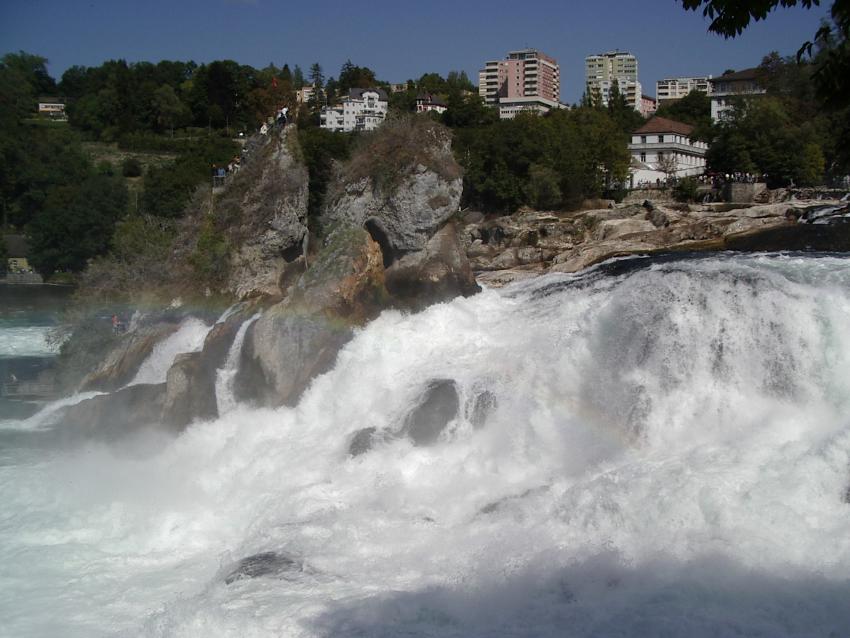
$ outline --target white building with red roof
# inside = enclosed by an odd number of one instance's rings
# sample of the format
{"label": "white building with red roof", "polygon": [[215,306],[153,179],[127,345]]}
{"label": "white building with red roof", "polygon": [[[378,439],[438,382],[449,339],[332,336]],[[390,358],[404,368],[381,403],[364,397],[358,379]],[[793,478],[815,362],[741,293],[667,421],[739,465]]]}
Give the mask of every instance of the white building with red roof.
{"label": "white building with red roof", "polygon": [[701,175],[705,172],[706,164],[705,156],[708,146],[705,142],[691,138],[693,127],[687,124],[655,116],[631,134],[631,142],[628,147],[632,157],[631,180],[633,188],[643,183],[653,184],[667,179]]}

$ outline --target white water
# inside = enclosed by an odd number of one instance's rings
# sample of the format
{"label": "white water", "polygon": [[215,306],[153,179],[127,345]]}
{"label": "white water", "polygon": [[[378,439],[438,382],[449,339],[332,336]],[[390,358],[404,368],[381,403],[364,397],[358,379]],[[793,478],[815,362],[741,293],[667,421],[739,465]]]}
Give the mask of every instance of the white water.
{"label": "white water", "polygon": [[30,326],[26,327],[0,327],[0,357],[39,357],[52,356],[58,353],[60,343],[51,342],[49,338],[53,326]]}
{"label": "white water", "polygon": [[[0,635],[17,636],[504,636],[843,636],[850,634],[850,506],[844,500],[850,474],[850,260],[830,257],[721,257],[657,265],[621,276],[550,277],[434,307],[414,316],[385,312],[342,351],[334,369],[316,380],[295,409],[253,410],[240,406],[214,423],[197,424],[151,458],[136,458],[129,446],[90,446],[48,453],[39,461],[0,469]],[[464,402],[484,388],[494,393],[499,405],[480,431],[460,417],[435,447],[417,448],[398,438],[354,459],[346,454],[351,435],[363,427],[395,430],[429,379],[456,379]],[[223,584],[233,561],[263,551],[282,551],[304,562],[304,571]]]}
{"label": "white water", "polygon": [[236,333],[223,366],[216,371],[215,393],[218,413],[222,415],[232,411],[236,407],[237,403],[234,392],[234,385],[237,373],[242,348],[246,332],[250,325],[261,316],[257,314],[242,323]]}
{"label": "white water", "polygon": [[134,378],[128,385],[164,383],[166,379],[167,373],[177,355],[182,353],[197,352],[201,350],[205,339],[211,328],[201,320],[191,317],[183,321],[183,322],[177,331],[156,345],[151,353],[141,366]]}

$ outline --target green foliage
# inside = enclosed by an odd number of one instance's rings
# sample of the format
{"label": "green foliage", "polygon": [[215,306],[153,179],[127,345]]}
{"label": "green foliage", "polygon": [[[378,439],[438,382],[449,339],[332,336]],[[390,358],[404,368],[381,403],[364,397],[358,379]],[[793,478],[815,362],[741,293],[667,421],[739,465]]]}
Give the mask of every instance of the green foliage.
{"label": "green foliage", "polygon": [[43,208],[28,226],[31,251],[30,260],[39,272],[47,276],[56,271],[80,272],[89,258],[106,253],[116,222],[125,213],[128,197],[126,187],[122,179],[101,175],[89,176],[79,187],[70,186],[52,190]]}
{"label": "green foliage", "polygon": [[192,194],[200,184],[211,178],[212,164],[222,165],[227,163],[237,151],[236,145],[228,139],[212,137],[194,141],[188,144],[181,155],[170,165],[159,167],[150,167],[145,178],[145,184],[141,202],[143,212],[150,215],[165,217],[179,217],[183,215],[184,209]]}
{"label": "green foliage", "polygon": [[570,207],[585,198],[598,196],[605,190],[626,180],[629,163],[626,136],[605,109],[582,107],[568,111],[554,111],[543,117],[523,114],[512,120],[497,121],[485,126],[455,130],[454,153],[465,171],[463,205],[474,207],[486,212],[512,212],[524,205],[546,205],[553,208]]}
{"label": "green foliage", "polygon": [[127,177],[140,177],[142,174],[142,166],[138,159],[133,157],[127,157],[122,164],[122,176]]}
{"label": "green foliage", "polygon": [[350,160],[345,166],[345,182],[354,183],[363,178],[369,178],[374,185],[386,193],[392,192],[413,166],[422,165],[449,180],[459,178],[461,173],[454,161],[447,162],[430,151],[435,144],[450,143],[449,131],[429,117],[407,114],[387,119],[381,127],[371,132],[356,137]]}
{"label": "green foliage", "polygon": [[366,67],[355,66],[349,58],[343,65],[340,71],[339,78],[335,84],[335,89],[338,95],[346,95],[351,88],[371,88],[376,86],[377,82],[374,71]]}
{"label": "green foliage", "polygon": [[693,139],[710,142],[713,136],[711,116],[711,102],[708,95],[700,91],[691,91],[688,95],[674,102],[662,105],[657,112],[657,116],[685,123],[694,126]]}
{"label": "green foliage", "polygon": [[319,128],[305,128],[298,131],[298,139],[309,176],[308,220],[312,226],[319,217],[328,184],[332,175],[334,162],[346,160],[350,154],[352,138],[350,134],[333,133]]}
{"label": "green foliage", "polygon": [[215,221],[211,218],[207,218],[202,225],[195,249],[189,257],[189,261],[197,277],[202,281],[214,284],[220,284],[226,276],[229,265],[229,248],[227,240],[223,233],[216,228]]}
{"label": "green foliage", "polygon": [[677,202],[692,202],[696,201],[698,192],[698,182],[694,179],[690,177],[685,177],[687,178],[680,179],[673,188],[673,195]]}

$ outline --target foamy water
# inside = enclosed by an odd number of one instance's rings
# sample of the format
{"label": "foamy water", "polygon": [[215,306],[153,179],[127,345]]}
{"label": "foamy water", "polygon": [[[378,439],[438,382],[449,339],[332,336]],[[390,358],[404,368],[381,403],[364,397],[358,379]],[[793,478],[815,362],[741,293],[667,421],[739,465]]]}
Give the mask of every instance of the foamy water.
{"label": "foamy water", "polygon": [[167,373],[177,355],[183,353],[197,352],[201,350],[205,339],[211,328],[201,320],[190,317],[182,322],[178,330],[156,345],[147,359],[143,362],[134,378],[128,385],[164,383],[166,379]]}
{"label": "foamy water", "polygon": [[[144,459],[135,454],[139,442],[47,450],[41,459],[0,468],[0,618],[0,634],[14,636],[841,636],[850,634],[850,508],[845,501],[850,471],[850,259],[775,257],[726,257],[655,264],[623,275],[550,276],[431,308],[413,316],[388,311],[358,334],[341,353],[333,370],[315,380],[297,407],[266,411],[237,406],[217,422],[197,424]],[[431,379],[454,379],[463,412],[431,448],[393,436]],[[271,551],[287,555],[302,568],[224,584],[238,559]],[[346,453],[353,434],[368,426],[387,433],[382,444],[354,459]],[[496,406],[481,428],[472,427],[469,406],[485,389],[496,397]]]}
{"label": "foamy water", "polygon": [[21,357],[43,357],[56,355],[59,350],[60,343],[50,340],[50,333],[54,328],[50,326],[8,327],[0,327],[0,357],[6,358]]}

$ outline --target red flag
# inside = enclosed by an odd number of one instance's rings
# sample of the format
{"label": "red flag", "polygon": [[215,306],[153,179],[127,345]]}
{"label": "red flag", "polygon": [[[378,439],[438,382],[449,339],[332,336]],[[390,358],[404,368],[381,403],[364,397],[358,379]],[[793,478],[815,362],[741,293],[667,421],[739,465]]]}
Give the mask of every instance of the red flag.
{"label": "red flag", "polygon": [[276,77],[273,77],[272,82],[272,86],[273,88],[277,88],[277,81]]}

